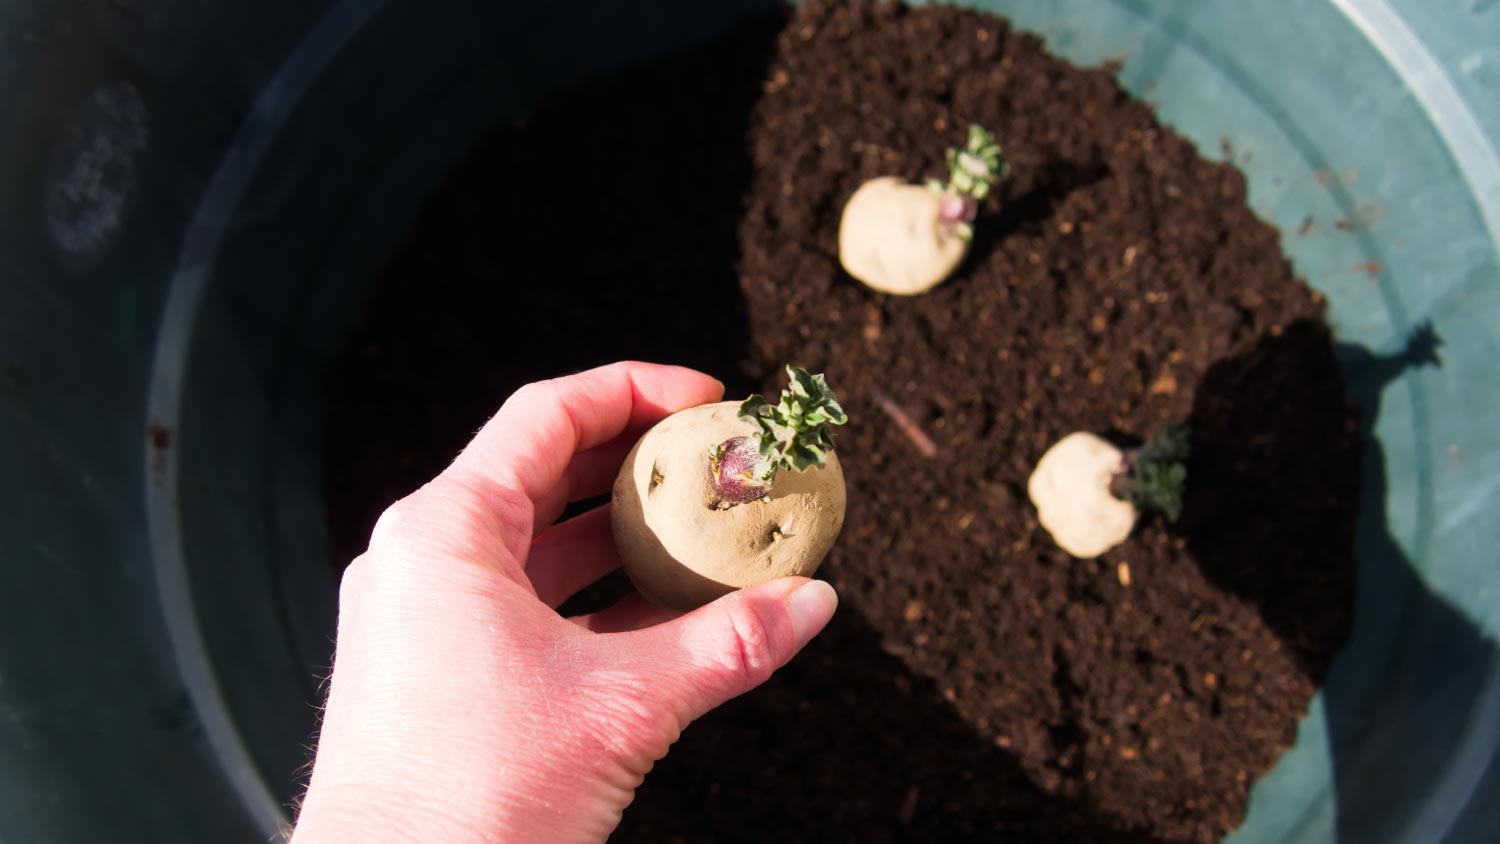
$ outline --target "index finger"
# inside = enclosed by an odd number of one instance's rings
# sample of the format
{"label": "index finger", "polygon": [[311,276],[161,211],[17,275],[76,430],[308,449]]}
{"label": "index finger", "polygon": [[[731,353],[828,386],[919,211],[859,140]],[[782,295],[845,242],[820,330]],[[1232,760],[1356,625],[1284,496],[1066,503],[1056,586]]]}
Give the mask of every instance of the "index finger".
{"label": "index finger", "polygon": [[[611,441],[628,430],[643,429],[676,411],[720,399],[724,385],[704,374],[688,368],[636,362],[622,362],[551,380],[526,385],[511,396],[443,474],[462,481],[483,481],[485,485],[525,495],[535,510],[547,510],[559,495],[566,501],[569,490],[559,490],[574,454]],[[531,538],[529,531],[523,537],[505,537],[510,548],[522,547]]]}

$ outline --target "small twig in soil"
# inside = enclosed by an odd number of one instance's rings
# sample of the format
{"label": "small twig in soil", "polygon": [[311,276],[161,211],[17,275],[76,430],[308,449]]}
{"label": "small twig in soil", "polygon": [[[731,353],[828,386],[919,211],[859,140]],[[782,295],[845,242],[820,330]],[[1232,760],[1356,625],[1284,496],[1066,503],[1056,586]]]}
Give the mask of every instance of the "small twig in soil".
{"label": "small twig in soil", "polygon": [[938,455],[938,447],[922,428],[906,412],[901,406],[888,396],[882,393],[877,393],[878,404],[923,456],[930,459]]}
{"label": "small twig in soil", "polygon": [[920,790],[915,786],[911,786],[903,800],[900,808],[898,812],[898,819],[901,824],[908,825],[914,817],[920,798]]}

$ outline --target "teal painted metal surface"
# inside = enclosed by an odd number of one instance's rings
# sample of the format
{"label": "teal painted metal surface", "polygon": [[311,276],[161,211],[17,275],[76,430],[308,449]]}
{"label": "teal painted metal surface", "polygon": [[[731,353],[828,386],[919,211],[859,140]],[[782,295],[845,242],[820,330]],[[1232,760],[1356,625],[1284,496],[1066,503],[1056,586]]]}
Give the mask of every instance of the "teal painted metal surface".
{"label": "teal painted metal surface", "polygon": [[[151,840],[262,840],[275,835],[292,793],[328,652],[333,587],[324,579],[318,467],[319,375],[426,194],[471,140],[567,81],[712,34],[758,3],[530,4],[379,2],[224,4],[164,0],[155,4],[7,3],[0,14],[0,438],[0,798],[0,841],[96,841],[99,818]],[[1500,131],[1500,3],[1449,2],[1440,12],[1416,0],[1233,3],[1198,0],[996,0],[974,4],[1007,15],[1080,64],[1120,61],[1120,81],[1213,158],[1227,146],[1249,182],[1252,207],[1280,230],[1297,271],[1328,297],[1346,372],[1371,434],[1359,537],[1360,582],[1353,637],[1283,760],[1254,789],[1249,817],[1231,842],[1479,841],[1500,827],[1500,656],[1500,364],[1500,170],[1494,139]],[[1426,323],[1441,340],[1441,367],[1425,366],[1403,349]]]}

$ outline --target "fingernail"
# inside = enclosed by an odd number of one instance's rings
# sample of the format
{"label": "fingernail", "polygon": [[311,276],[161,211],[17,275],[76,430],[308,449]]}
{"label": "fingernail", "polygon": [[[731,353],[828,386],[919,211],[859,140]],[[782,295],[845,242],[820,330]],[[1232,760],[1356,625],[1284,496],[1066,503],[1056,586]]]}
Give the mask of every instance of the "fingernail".
{"label": "fingernail", "polygon": [[818,580],[813,580],[794,591],[787,600],[788,611],[792,620],[799,650],[828,624],[836,609],[839,600],[835,591],[828,583]]}

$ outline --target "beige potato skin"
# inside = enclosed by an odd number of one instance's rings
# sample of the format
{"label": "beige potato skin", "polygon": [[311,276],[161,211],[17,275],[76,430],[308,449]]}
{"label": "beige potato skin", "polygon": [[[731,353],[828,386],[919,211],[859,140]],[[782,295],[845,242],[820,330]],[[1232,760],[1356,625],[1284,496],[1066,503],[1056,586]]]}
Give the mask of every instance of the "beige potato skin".
{"label": "beige potato skin", "polygon": [[926,186],[910,184],[897,177],[889,176],[868,180],[856,190],[844,207],[839,228],[839,259],[849,274],[875,290],[896,295],[916,295],[930,290],[951,275],[963,261],[970,243],[960,237],[942,232],[938,226],[940,197]]}
{"label": "beige potato skin", "polygon": [[[739,402],[723,402],[686,409],[660,422],[640,439],[624,462],[613,489],[612,529],[625,572],[642,595],[663,608],[689,610],[737,589],[792,575],[809,576],[817,569],[840,533],[845,513],[845,484],[837,457],[830,453],[825,467],[802,473],[783,470],[777,473],[770,495],[759,501],[716,510],[709,478],[712,448],[733,437],[755,433],[756,425],[737,417]],[[653,487],[653,475],[662,479]]]}
{"label": "beige potato skin", "polygon": [[1109,491],[1110,482],[1122,465],[1123,453],[1106,440],[1087,432],[1075,432],[1058,441],[1042,456],[1028,482],[1028,495],[1037,509],[1039,522],[1065,551],[1078,559],[1093,559],[1124,541],[1134,529],[1139,514],[1133,504],[1114,497]]}

